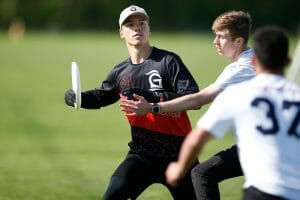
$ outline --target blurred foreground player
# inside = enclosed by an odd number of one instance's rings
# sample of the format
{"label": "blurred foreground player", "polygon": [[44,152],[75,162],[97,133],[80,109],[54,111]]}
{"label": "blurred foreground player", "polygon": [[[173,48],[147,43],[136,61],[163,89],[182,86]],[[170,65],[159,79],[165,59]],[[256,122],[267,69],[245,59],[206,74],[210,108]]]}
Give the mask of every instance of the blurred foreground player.
{"label": "blurred foreground player", "polygon": [[298,156],[300,145],[300,86],[290,82],[283,76],[284,72],[284,67],[289,63],[288,52],[288,39],[284,32],[278,27],[265,27],[260,29],[255,33],[254,40],[254,48],[255,54],[253,61],[256,68],[257,76],[251,80],[229,87],[216,98],[209,109],[198,122],[196,127],[183,143],[178,161],[170,164],[166,172],[167,182],[171,185],[175,185],[180,178],[186,174],[186,170],[197,157],[204,144],[212,137],[222,137],[229,128],[234,128],[236,136],[239,156],[242,168],[245,175],[245,180],[243,200],[259,200],[300,199],[300,156]]}

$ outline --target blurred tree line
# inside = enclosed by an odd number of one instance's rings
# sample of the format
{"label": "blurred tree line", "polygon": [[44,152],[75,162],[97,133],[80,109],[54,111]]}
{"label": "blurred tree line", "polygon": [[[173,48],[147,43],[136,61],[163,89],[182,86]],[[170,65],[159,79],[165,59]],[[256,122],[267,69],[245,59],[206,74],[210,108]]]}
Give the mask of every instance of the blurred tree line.
{"label": "blurred tree line", "polygon": [[138,5],[145,8],[150,16],[151,25],[153,29],[165,31],[188,30],[192,31],[209,30],[214,18],[224,11],[233,10],[242,10],[247,11],[252,15],[254,27],[269,24],[275,24],[280,25],[292,32],[298,31],[300,19],[300,0],[252,0],[250,1],[242,0],[148,0],[69,0],[0,0],[0,29],[7,29],[13,21],[20,21],[25,24],[27,29],[43,29],[66,30],[84,29],[95,30],[114,30],[118,29],[118,20],[120,12],[123,8],[133,4]]}

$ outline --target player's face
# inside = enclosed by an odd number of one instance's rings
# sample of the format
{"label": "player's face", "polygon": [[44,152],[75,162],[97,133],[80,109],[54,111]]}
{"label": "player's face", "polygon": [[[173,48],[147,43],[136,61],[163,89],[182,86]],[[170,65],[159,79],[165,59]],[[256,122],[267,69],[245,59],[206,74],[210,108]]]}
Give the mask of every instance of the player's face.
{"label": "player's face", "polygon": [[140,46],[146,44],[148,44],[149,41],[150,29],[147,19],[145,19],[145,17],[137,15],[132,15],[134,16],[130,16],[123,24],[120,29],[120,34],[121,38],[125,39],[126,43],[133,46]]}
{"label": "player's face", "polygon": [[228,58],[233,61],[236,59],[237,55],[236,55],[238,50],[237,47],[236,42],[233,40],[232,39],[230,35],[229,30],[221,30],[223,31],[219,31],[215,32],[215,38],[213,42],[215,45],[219,54]]}

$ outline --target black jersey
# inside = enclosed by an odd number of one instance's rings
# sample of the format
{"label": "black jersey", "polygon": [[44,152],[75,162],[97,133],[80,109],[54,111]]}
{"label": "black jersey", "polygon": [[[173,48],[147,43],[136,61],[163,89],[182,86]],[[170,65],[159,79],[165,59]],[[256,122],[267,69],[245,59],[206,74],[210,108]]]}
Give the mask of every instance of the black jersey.
{"label": "black jersey", "polygon": [[[82,93],[82,107],[87,108],[99,108],[113,103],[122,98],[126,98],[121,95],[124,88],[132,87],[141,88],[148,91],[153,91],[163,93],[164,100],[168,100],[191,93],[199,91],[197,84],[179,56],[171,52],[153,47],[151,54],[143,63],[137,64],[132,64],[130,57],[113,68],[113,69],[107,77],[98,88],[88,91]],[[176,157],[179,151],[182,142],[184,138],[191,130],[191,125],[186,112],[179,112],[177,113],[167,113],[155,114],[149,113],[145,115],[137,116],[128,116],[128,120],[131,126],[132,140],[129,144],[131,151],[153,156],[166,157]]]}

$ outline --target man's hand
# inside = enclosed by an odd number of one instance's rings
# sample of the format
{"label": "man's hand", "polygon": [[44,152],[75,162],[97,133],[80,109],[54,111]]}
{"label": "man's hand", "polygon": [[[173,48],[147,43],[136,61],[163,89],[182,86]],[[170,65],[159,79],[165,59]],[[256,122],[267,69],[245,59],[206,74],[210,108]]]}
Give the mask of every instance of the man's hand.
{"label": "man's hand", "polygon": [[64,96],[65,102],[66,104],[70,106],[74,107],[74,104],[76,100],[76,96],[73,90],[71,89],[67,90],[65,93],[65,98]]}
{"label": "man's hand", "polygon": [[130,100],[134,98],[133,94],[136,94],[143,97],[149,102],[154,103],[158,103],[160,101],[160,97],[159,93],[155,92],[148,91],[140,88],[125,88],[121,94],[125,96]]}
{"label": "man's hand", "polygon": [[146,101],[144,97],[134,94],[133,94],[132,98],[136,100],[121,99],[121,105],[120,103],[121,110],[125,112],[127,116],[142,115],[151,112],[152,105],[148,102]]}
{"label": "man's hand", "polygon": [[167,184],[168,184],[173,187],[177,186],[178,183],[180,179],[182,179],[185,174],[182,167],[177,163],[179,162],[171,162],[168,166],[166,172],[165,171],[166,180]]}

